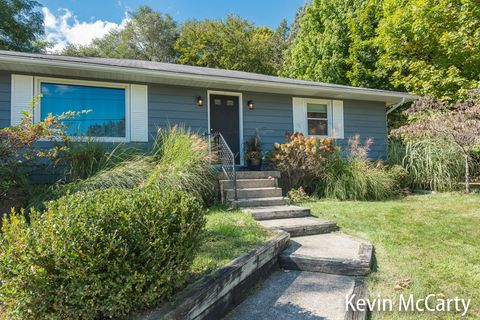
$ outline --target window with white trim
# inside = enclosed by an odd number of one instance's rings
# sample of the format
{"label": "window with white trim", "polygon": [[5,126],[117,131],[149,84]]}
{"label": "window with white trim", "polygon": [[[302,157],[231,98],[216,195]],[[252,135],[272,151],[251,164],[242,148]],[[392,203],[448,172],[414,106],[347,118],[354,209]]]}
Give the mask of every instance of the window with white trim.
{"label": "window with white trim", "polygon": [[308,135],[312,135],[327,136],[329,133],[329,107],[327,103],[307,103],[307,119]]}
{"label": "window with white trim", "polygon": [[68,135],[72,137],[91,137],[103,141],[129,141],[129,84],[110,83],[91,81],[48,78],[37,78],[36,85],[36,90],[37,94],[41,94],[40,103],[35,113],[35,119],[45,119],[49,114],[58,115],[68,111],[77,112],[87,110],[89,111],[73,118],[64,121]]}

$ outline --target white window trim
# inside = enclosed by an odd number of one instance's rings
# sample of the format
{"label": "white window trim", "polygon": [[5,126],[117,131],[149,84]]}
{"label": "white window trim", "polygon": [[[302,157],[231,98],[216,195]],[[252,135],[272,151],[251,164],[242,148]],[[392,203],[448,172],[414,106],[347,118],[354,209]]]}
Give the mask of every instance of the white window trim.
{"label": "white window trim", "polygon": [[[44,82],[69,85],[79,85],[112,88],[120,88],[125,89],[125,129],[126,137],[78,137],[74,136],[70,137],[73,141],[85,141],[89,139],[100,142],[130,142],[130,85],[123,83],[102,82],[96,81],[80,80],[59,78],[43,77],[34,77],[34,96],[41,94],[41,83]],[[41,118],[41,102],[40,100],[34,111],[34,122],[39,122]]]}
{"label": "white window trim", "polygon": [[243,93],[239,92],[219,91],[211,90],[207,90],[207,107],[208,129],[209,134],[211,129],[210,118],[210,95],[238,96],[239,98],[239,131],[240,151],[239,149],[240,165],[243,166],[244,164],[244,147],[243,124]]}
{"label": "white window trim", "polygon": [[[322,99],[315,99],[307,98],[303,101],[305,101],[305,105],[306,115],[305,113],[306,121],[306,136],[311,137],[313,137],[328,138],[333,136],[332,131],[333,124],[332,113],[333,112],[332,107],[332,100]],[[309,119],[316,120],[325,120],[325,118],[308,118],[308,104],[326,104],[327,106],[327,135],[310,135],[308,132],[308,121]]]}

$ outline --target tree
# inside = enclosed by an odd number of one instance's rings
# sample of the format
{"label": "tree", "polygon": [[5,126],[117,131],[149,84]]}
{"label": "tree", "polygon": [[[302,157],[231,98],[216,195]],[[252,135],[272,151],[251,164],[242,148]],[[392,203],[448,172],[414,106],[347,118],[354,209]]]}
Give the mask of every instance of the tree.
{"label": "tree", "polygon": [[311,4],[306,9],[300,24],[300,28],[297,34],[292,47],[285,61],[283,71],[280,73],[284,76],[308,80],[329,82],[340,84],[349,84],[347,77],[348,66],[346,61],[348,57],[348,50],[351,42],[348,36],[347,13],[353,2],[349,0],[313,0]]}
{"label": "tree", "polygon": [[377,29],[378,36],[376,40],[379,50],[379,59],[378,68],[386,71],[390,76],[390,82],[396,88],[401,90],[405,89],[420,94],[432,94],[439,98],[444,98],[452,101],[465,95],[466,89],[480,87],[480,2],[476,0],[440,0],[436,1],[418,0],[384,0],[383,16]]}
{"label": "tree", "polygon": [[44,36],[43,14],[35,9],[41,5],[37,2],[32,0],[0,0],[0,50],[10,50],[28,52],[42,52],[49,44],[41,38]]}
{"label": "tree", "polygon": [[348,51],[347,66],[348,64],[347,76],[349,84],[354,86],[375,88],[382,89],[391,89],[392,87],[389,83],[388,76],[383,69],[377,67],[377,62],[379,58],[378,48],[376,42],[376,33],[379,22],[383,15],[382,5],[383,1],[375,0],[355,0],[354,5],[350,8],[351,12],[347,18],[347,22],[349,33],[350,43]]}
{"label": "tree", "polygon": [[443,139],[450,142],[457,147],[464,158],[465,168],[465,192],[470,193],[470,164],[473,150],[480,144],[480,90],[475,91],[470,91],[468,100],[452,103],[447,103],[430,95],[428,95],[415,102],[405,113],[409,120],[408,124],[392,131],[392,135],[408,140],[436,138]]}
{"label": "tree", "polygon": [[184,64],[215,68],[219,68],[267,74],[276,74],[282,58],[285,46],[281,43],[286,41],[285,28],[280,28],[275,32],[266,27],[256,27],[251,23],[237,16],[229,16],[224,20],[217,20],[189,21],[184,24],[179,38],[176,43],[175,48],[178,53],[178,62]]}
{"label": "tree", "polygon": [[156,61],[174,61],[176,56],[174,48],[174,44],[178,36],[178,30],[177,25],[171,16],[159,13],[146,6],[141,6],[131,15],[131,20],[127,22],[124,29],[117,29],[113,30],[103,37],[98,39],[93,40],[91,44],[86,46],[68,45],[62,53],[66,55],[87,56],[134,59]]}
{"label": "tree", "polygon": [[305,3],[297,9],[294,19],[290,26],[287,41],[288,45],[290,46],[293,44],[296,37],[300,29],[300,24],[302,19],[305,14],[306,9],[307,7],[307,3]]}

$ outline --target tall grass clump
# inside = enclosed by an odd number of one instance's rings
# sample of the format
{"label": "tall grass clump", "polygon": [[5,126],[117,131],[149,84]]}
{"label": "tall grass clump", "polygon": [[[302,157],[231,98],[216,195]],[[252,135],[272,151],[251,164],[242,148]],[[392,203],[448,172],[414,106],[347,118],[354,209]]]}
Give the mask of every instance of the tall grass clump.
{"label": "tall grass clump", "polygon": [[116,164],[111,167],[102,170],[84,180],[78,179],[66,184],[62,183],[58,183],[49,187],[45,192],[31,198],[27,206],[40,210],[44,208],[46,202],[57,199],[65,195],[77,193],[77,192],[101,190],[110,188],[125,189],[131,189],[142,185],[147,178],[153,173],[155,167],[151,157],[144,155],[133,156],[130,160],[124,161]]}
{"label": "tall grass clump", "polygon": [[319,196],[330,198],[335,198],[341,200],[381,200],[393,197],[398,193],[401,171],[397,170],[390,170],[385,166],[379,162],[372,162],[366,157],[372,141],[368,138],[363,146],[361,145],[359,135],[349,139],[349,152],[345,155],[338,149],[326,160],[325,171],[323,179],[318,182],[315,189],[315,193]]}
{"label": "tall grass clump", "polygon": [[457,182],[461,180],[464,170],[464,159],[459,154],[458,148],[448,141],[436,139],[426,139],[417,141],[407,141],[403,143],[397,140],[391,141],[389,145],[389,162],[398,164],[403,166],[406,171],[406,183],[410,188],[415,189],[443,191],[450,191],[454,189]]}
{"label": "tall grass clump", "polygon": [[94,175],[99,172],[113,167],[118,164],[131,159],[139,151],[134,148],[121,144],[109,148],[105,143],[100,143],[92,138],[88,138],[84,141],[78,142],[69,142],[65,149],[64,153],[60,159],[62,165],[66,166],[65,178],[69,181],[84,180]]}
{"label": "tall grass clump", "polygon": [[179,190],[193,195],[197,198],[207,201],[213,196],[215,176],[210,164],[214,160],[214,156],[210,153],[207,141],[198,135],[181,126],[175,126],[165,130],[159,129],[158,133],[153,146],[152,155],[155,166],[153,173],[149,176],[146,182],[147,187],[154,186],[163,189]]}
{"label": "tall grass clump", "polygon": [[[137,187],[157,187],[162,189],[177,190],[191,194],[205,201],[209,200],[213,195],[215,177],[210,165],[213,157],[209,151],[208,144],[203,138],[182,127],[174,127],[159,130],[151,149],[146,151],[142,154],[136,154],[130,150],[124,151],[120,149],[109,154],[103,155],[96,160],[90,160],[91,164],[82,169],[78,169],[79,172],[88,173],[94,173],[85,179],[80,179],[80,175],[76,175],[78,179],[66,184],[59,183],[49,188],[45,193],[34,198],[30,201],[28,207],[43,208],[45,202],[56,199],[65,195],[85,191],[101,190],[110,188],[125,189],[131,189]],[[91,144],[85,149],[92,150],[97,150],[97,145]]]}

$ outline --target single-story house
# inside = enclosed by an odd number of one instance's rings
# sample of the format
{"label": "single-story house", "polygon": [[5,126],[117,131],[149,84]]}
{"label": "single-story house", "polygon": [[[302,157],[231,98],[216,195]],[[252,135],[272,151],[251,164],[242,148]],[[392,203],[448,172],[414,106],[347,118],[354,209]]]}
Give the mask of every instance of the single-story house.
{"label": "single-story house", "polygon": [[414,100],[416,96],[405,93],[291,79],[243,72],[147,61],[116,59],[79,57],[0,51],[0,128],[17,124],[32,97],[42,94],[41,102],[34,112],[34,122],[50,113],[57,114],[67,111],[93,110],[78,118],[71,127],[72,135],[90,135],[107,142],[151,142],[158,127],[180,124],[200,132],[221,132],[234,153],[238,154],[238,163],[244,164],[243,150],[245,141],[256,133],[260,135],[264,149],[270,149],[274,143],[284,141],[284,132],[300,132],[308,136],[333,137],[341,145],[345,145],[348,137],[358,134],[363,138],[373,138],[374,142],[369,156],[374,159],[386,157],[387,137],[386,107]]}

